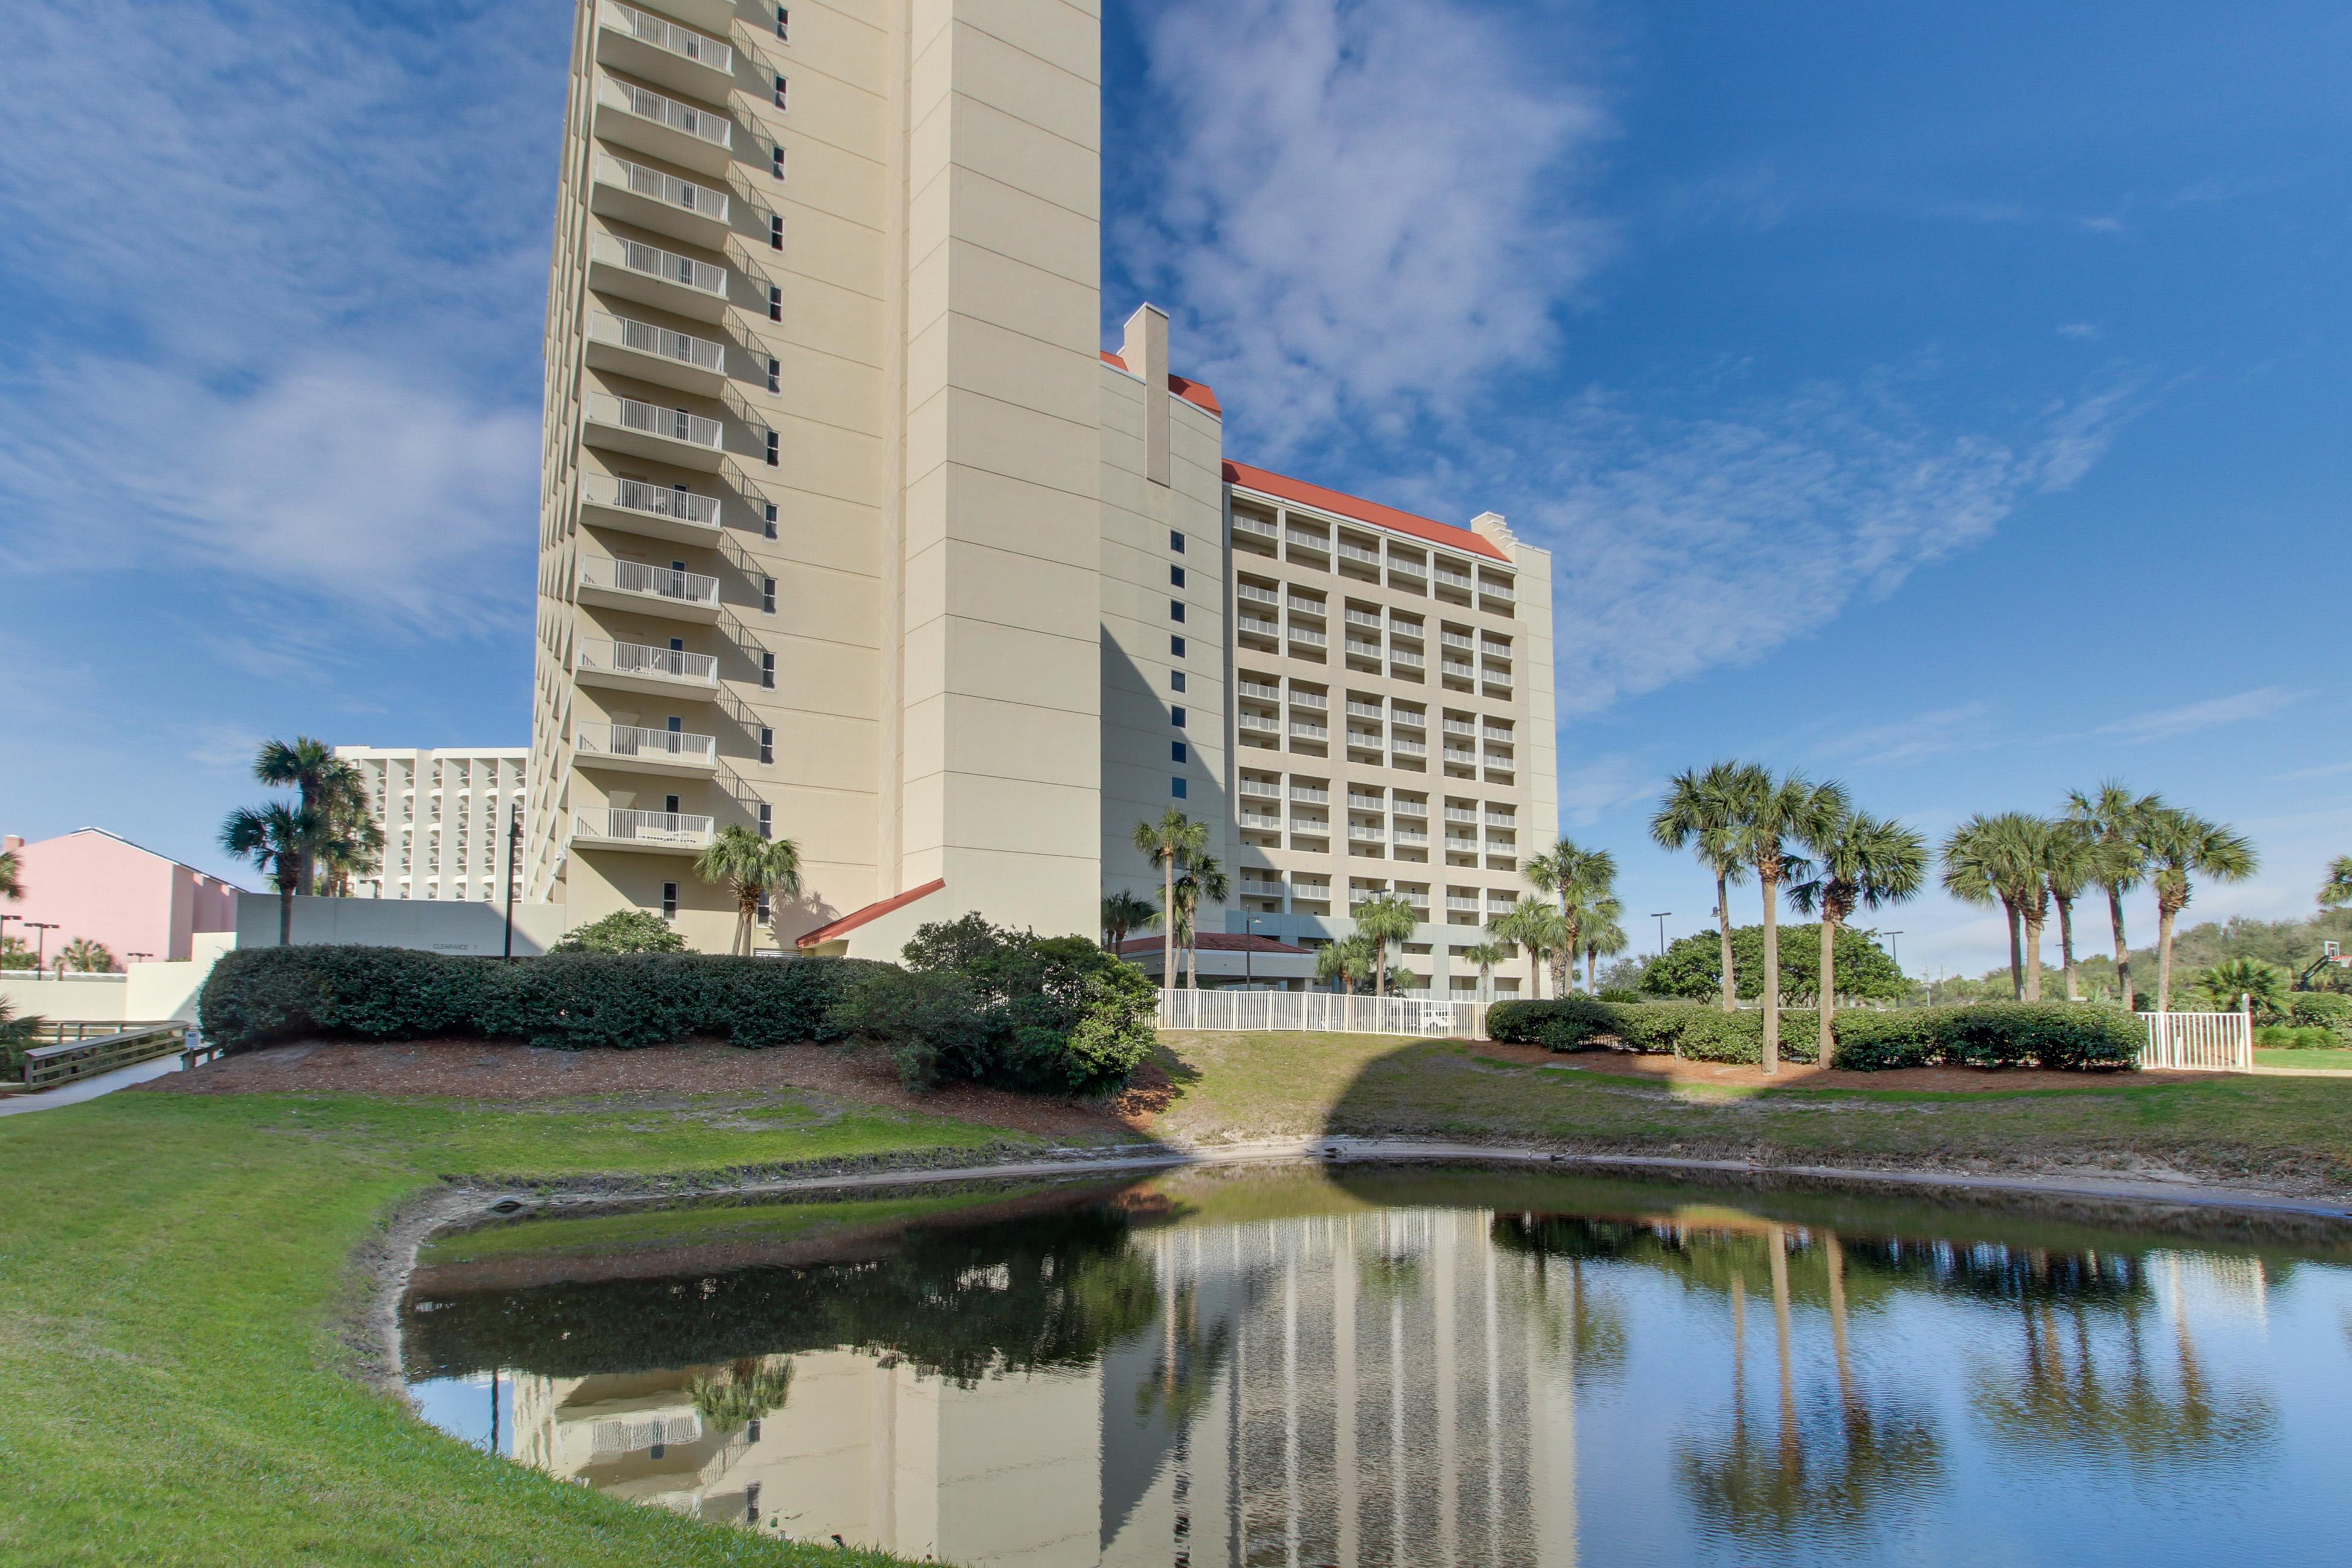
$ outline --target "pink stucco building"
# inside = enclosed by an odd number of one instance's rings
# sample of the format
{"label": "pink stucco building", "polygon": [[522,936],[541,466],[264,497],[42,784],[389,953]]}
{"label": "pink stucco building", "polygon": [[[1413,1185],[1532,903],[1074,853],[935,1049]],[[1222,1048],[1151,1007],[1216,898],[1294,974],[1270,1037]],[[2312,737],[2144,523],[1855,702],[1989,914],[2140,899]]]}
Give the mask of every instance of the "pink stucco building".
{"label": "pink stucco building", "polygon": [[86,937],[103,944],[124,964],[136,953],[157,960],[190,959],[194,932],[235,931],[238,888],[99,828],[87,827],[33,844],[10,835],[0,846],[17,856],[22,898],[13,902],[0,901],[0,912],[14,917],[0,927],[9,937],[32,937],[16,921],[49,922],[58,928],[46,932],[43,944],[50,960],[72,939]]}

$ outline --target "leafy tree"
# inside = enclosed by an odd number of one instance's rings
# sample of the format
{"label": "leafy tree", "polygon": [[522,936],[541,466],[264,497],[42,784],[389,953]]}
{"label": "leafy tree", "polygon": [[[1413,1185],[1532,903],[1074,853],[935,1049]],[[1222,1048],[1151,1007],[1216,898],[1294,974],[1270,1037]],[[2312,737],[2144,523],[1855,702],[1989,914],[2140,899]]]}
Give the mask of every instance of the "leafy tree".
{"label": "leafy tree", "polygon": [[1459,950],[1458,956],[1478,969],[1478,1000],[1483,1006],[1489,1002],[1491,992],[1491,975],[1494,968],[1506,961],[1509,955],[1509,949],[1501,942],[1487,941]]}
{"label": "leafy tree", "polygon": [[1609,897],[1617,870],[1613,857],[1608,851],[1585,849],[1564,837],[1549,850],[1531,858],[1523,868],[1523,877],[1538,891],[1557,897],[1565,938],[1554,956],[1555,994],[1565,995],[1570,985],[1575,960],[1580,945],[1580,927],[1588,910],[1599,900]]}
{"label": "leafy tree", "polygon": [[2178,808],[2165,808],[2150,815],[2142,825],[2141,845],[2145,851],[2158,910],[2158,1011],[2169,1011],[2174,929],[2179,911],[2190,902],[2194,879],[2228,882],[2252,877],[2259,861],[2249,839],[2226,827]]}
{"label": "leafy tree", "polygon": [[1566,941],[1565,926],[1558,910],[1547,903],[1530,900],[1517,903],[1507,913],[1489,922],[1487,929],[1492,935],[1524,949],[1530,955],[1533,999],[1542,1000],[1542,977],[1546,960],[1562,949]]}
{"label": "leafy tree", "polygon": [[1194,858],[1175,882],[1180,939],[1187,952],[1187,984],[1190,988],[1198,989],[1196,914],[1202,900],[1220,905],[1231,897],[1231,880],[1215,857],[1203,854]]}
{"label": "leafy tree", "polygon": [[70,970],[87,973],[112,973],[116,967],[116,957],[105,945],[89,938],[76,938],[61,951],[58,966],[61,971]]}
{"label": "leafy tree", "polygon": [[1733,839],[1742,859],[1759,879],[1763,903],[1762,1071],[1776,1074],[1779,1067],[1779,979],[1778,905],[1782,881],[1810,877],[1811,869],[1794,847],[1827,832],[1832,823],[1850,809],[1843,788],[1833,784],[1816,784],[1798,773],[1778,779],[1759,768],[1740,795],[1741,809]]}
{"label": "leafy tree", "polygon": [[[2322,909],[2328,910],[2352,907],[2352,855],[2338,856],[2330,863],[2326,879],[2317,894],[2317,902]],[[15,897],[14,890],[10,888],[8,896]]]}
{"label": "leafy tree", "polygon": [[[335,756],[331,746],[316,738],[299,735],[292,743],[273,740],[265,742],[257,752],[253,773],[262,784],[296,789],[299,798],[299,818],[308,834],[296,857],[294,892],[307,895],[316,892],[316,868],[323,854],[338,845],[346,856],[367,853],[366,840],[372,832],[374,850],[382,849],[381,830],[373,830],[363,776],[355,764]],[[355,822],[367,825],[368,833],[352,826]]]}
{"label": "leafy tree", "polygon": [[550,952],[655,953],[683,952],[688,949],[684,938],[670,923],[650,910],[621,910],[568,932],[550,949]]}
{"label": "leafy tree", "polygon": [[1122,889],[1104,898],[1101,906],[1101,920],[1106,934],[1107,950],[1116,952],[1123,945],[1130,931],[1150,925],[1156,919],[1157,911],[1152,904],[1130,891]]}
{"label": "leafy tree", "polygon": [[[1638,984],[1643,994],[1702,1000],[1720,994],[1720,955],[1716,932],[1704,932],[1680,938],[1643,965]],[[1836,929],[1832,975],[1839,995],[1873,1000],[1898,1001],[1910,992],[1910,983],[1871,933],[1843,923]],[[1798,1006],[1818,994],[1820,975],[1816,943],[1792,944],[1780,973],[1782,1004]],[[1761,1000],[1762,926],[1748,924],[1732,931],[1738,997],[1747,1001]]]}
{"label": "leafy tree", "polygon": [[2156,794],[2136,796],[2118,780],[2106,780],[2092,792],[2073,791],[2068,796],[2067,819],[2086,836],[2095,848],[2095,880],[2107,891],[2119,999],[2126,1010],[2135,1007],[2122,897],[2145,879],[2147,860],[2142,843],[2142,825],[2164,805]]}
{"label": "leafy tree", "polygon": [[33,946],[16,937],[0,933],[0,971],[19,971],[36,968],[37,954]]}
{"label": "leafy tree", "polygon": [[2082,999],[2074,940],[2073,911],[2074,903],[2088,888],[2097,883],[2101,859],[2100,850],[2083,826],[2065,818],[2053,823],[2044,851],[2044,878],[2051,898],[2057,907],[2061,931],[2062,961],[2069,1002]]}
{"label": "leafy tree", "polygon": [[1317,981],[1332,986],[1335,992],[1352,990],[1374,967],[1376,958],[1373,942],[1360,931],[1326,943],[1317,952]]}
{"label": "leafy tree", "polygon": [[1353,915],[1357,933],[1372,945],[1375,996],[1384,995],[1389,949],[1410,938],[1420,923],[1416,911],[1401,897],[1388,892],[1358,906]]}
{"label": "leafy tree", "polygon": [[2025,814],[2011,812],[1990,816],[1976,814],[1957,826],[1941,847],[1945,889],[1962,901],[1989,906],[1998,903],[2003,910],[2010,927],[2013,998],[2040,1000],[2040,932],[2047,912],[2049,891],[2046,868],[2051,824]]}
{"label": "leafy tree", "polygon": [[218,839],[224,850],[236,858],[250,860],[273,880],[280,900],[279,946],[289,945],[292,901],[299,883],[306,857],[312,853],[321,835],[317,816],[310,808],[277,802],[259,808],[238,808],[228,814]]}
{"label": "leafy tree", "polygon": [[1688,770],[1674,776],[1650,826],[1653,839],[1672,852],[1691,849],[1716,878],[1716,910],[1720,938],[1721,1006],[1727,1013],[1735,1008],[1736,978],[1727,886],[1745,879],[1746,870],[1733,835],[1740,818],[1742,792],[1751,784],[1756,771],[1732,762],[1717,762],[1702,772]]}
{"label": "leafy tree", "polygon": [[800,853],[796,842],[787,838],[765,839],[753,828],[738,823],[720,829],[695,861],[695,874],[705,882],[728,886],[736,897],[739,919],[731,952],[748,956],[754,952],[759,904],[764,897],[795,898],[802,890]]}
{"label": "leafy tree", "polygon": [[14,851],[0,852],[0,899],[16,901],[21,899],[23,891],[21,868],[18,858]]}
{"label": "leafy tree", "polygon": [[1916,897],[1925,884],[1927,864],[1927,846],[1918,834],[1899,824],[1842,808],[1834,816],[1811,823],[1802,841],[1809,853],[1814,875],[1790,888],[1790,901],[1801,912],[1818,912],[1821,925],[1817,962],[1820,1062],[1825,1067],[1833,1065],[1835,1050],[1833,1026],[1837,994],[1837,937],[1845,921],[1857,908],[1873,910]]}
{"label": "leafy tree", "polygon": [[1204,853],[1209,837],[1205,825],[1193,822],[1181,812],[1171,806],[1158,823],[1139,822],[1133,831],[1132,841],[1144,857],[1163,870],[1163,889],[1160,910],[1164,935],[1161,986],[1174,989],[1177,933],[1175,880],[1179,862]]}
{"label": "leafy tree", "polygon": [[1599,899],[1580,912],[1580,935],[1585,964],[1586,992],[1597,994],[1599,988],[1597,969],[1599,958],[1622,953],[1630,946],[1630,939],[1621,924],[1622,902],[1612,896]]}

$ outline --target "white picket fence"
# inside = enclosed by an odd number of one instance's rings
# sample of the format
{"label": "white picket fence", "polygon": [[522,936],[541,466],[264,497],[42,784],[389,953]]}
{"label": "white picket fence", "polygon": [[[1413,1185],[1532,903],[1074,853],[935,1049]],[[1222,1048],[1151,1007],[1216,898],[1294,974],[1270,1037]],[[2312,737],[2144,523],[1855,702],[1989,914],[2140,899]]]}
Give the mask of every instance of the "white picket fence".
{"label": "white picket fence", "polygon": [[2174,1013],[2140,1013],[2148,1028],[2148,1043],[2138,1058],[2143,1069],[2248,1071],[2253,1066],[2251,1011],[2242,1008],[2234,1012]]}
{"label": "white picket fence", "polygon": [[1159,1027],[1180,1030],[1345,1032],[1435,1037],[1483,1038],[1483,1009],[1475,1003],[1309,992],[1227,989],[1175,989],[1160,992]]}

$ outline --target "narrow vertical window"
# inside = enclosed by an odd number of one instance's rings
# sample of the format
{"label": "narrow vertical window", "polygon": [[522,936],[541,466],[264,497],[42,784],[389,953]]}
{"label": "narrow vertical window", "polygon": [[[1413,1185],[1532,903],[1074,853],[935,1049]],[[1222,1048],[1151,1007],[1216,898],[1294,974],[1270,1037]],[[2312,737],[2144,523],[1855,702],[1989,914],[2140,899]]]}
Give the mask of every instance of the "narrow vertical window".
{"label": "narrow vertical window", "polygon": [[1180,670],[1171,671],[1171,689],[1181,692],[1186,690],[1186,672]]}
{"label": "narrow vertical window", "polygon": [[770,357],[767,365],[767,390],[772,393],[781,392],[781,366],[779,358]]}
{"label": "narrow vertical window", "polygon": [[782,181],[786,178],[786,152],[781,145],[772,147],[772,175],[775,180]]}
{"label": "narrow vertical window", "polygon": [[1181,706],[1172,706],[1170,710],[1171,726],[1179,728],[1186,727],[1187,717],[1185,709]]}
{"label": "narrow vertical window", "polygon": [[1181,588],[1186,586],[1186,577],[1185,569],[1180,565],[1171,565],[1170,570],[1171,586]]}
{"label": "narrow vertical window", "polygon": [[1187,781],[1181,777],[1172,777],[1171,782],[1171,798],[1181,799],[1187,798]]}
{"label": "narrow vertical window", "polygon": [[762,727],[759,733],[759,761],[766,765],[774,763],[774,730],[771,727]]}
{"label": "narrow vertical window", "polygon": [[765,456],[767,466],[773,467],[780,467],[780,453],[779,436],[775,431],[769,431],[766,436]]}
{"label": "narrow vertical window", "polygon": [[769,317],[772,321],[781,322],[782,319],[782,291],[780,286],[772,285],[769,289]]}
{"label": "narrow vertical window", "polygon": [[1173,741],[1171,744],[1171,761],[1181,764],[1187,761],[1187,747],[1185,742]]}
{"label": "narrow vertical window", "polygon": [[758,825],[760,836],[763,840],[772,837],[772,805],[763,802],[758,805]]}
{"label": "narrow vertical window", "polygon": [[[763,891],[759,895],[756,907],[756,921],[763,925],[769,922],[772,917],[772,908],[769,895]],[[756,1521],[756,1495],[758,1488],[755,1482],[748,1490],[747,1495],[751,1500],[747,1504],[747,1516]],[[764,839],[769,837],[764,825],[761,836]]]}
{"label": "narrow vertical window", "polygon": [[772,652],[763,652],[761,657],[761,685],[766,689],[774,689],[776,682],[776,663],[775,655]]}
{"label": "narrow vertical window", "polygon": [[1186,549],[1186,537],[1181,531],[1171,530],[1170,535],[1170,549],[1176,553],[1184,553]]}
{"label": "narrow vertical window", "polygon": [[776,607],[776,580],[771,576],[762,579],[762,608],[764,613],[774,614]]}
{"label": "narrow vertical window", "polygon": [[763,530],[765,537],[772,540],[779,538],[779,512],[776,503],[763,503]]}
{"label": "narrow vertical window", "polygon": [[662,887],[661,905],[663,917],[667,920],[675,920],[678,908],[678,884],[675,882],[665,882]]}
{"label": "narrow vertical window", "polygon": [[1182,658],[1186,654],[1186,640],[1182,636],[1171,636],[1171,653],[1172,658]]}
{"label": "narrow vertical window", "polygon": [[784,249],[784,218],[780,215],[772,215],[770,228],[770,238],[772,249],[780,252]]}
{"label": "narrow vertical window", "polygon": [[787,7],[780,5],[776,8],[776,36],[780,40],[790,42],[789,26],[789,12]]}
{"label": "narrow vertical window", "polygon": [[1171,600],[1170,604],[1170,612],[1171,620],[1180,623],[1185,621],[1186,607],[1182,601]]}
{"label": "narrow vertical window", "polygon": [[774,103],[777,108],[782,110],[789,110],[787,79],[782,75],[776,75],[774,79]]}

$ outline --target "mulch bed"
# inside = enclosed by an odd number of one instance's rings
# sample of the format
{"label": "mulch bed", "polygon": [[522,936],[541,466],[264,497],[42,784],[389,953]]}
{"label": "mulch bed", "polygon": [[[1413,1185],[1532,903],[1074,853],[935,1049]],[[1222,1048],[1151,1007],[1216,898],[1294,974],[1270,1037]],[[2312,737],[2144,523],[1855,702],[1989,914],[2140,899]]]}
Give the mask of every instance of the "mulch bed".
{"label": "mulch bed", "polygon": [[2119,1073],[1944,1067],[1864,1072],[1784,1062],[1777,1075],[1766,1075],[1759,1067],[1721,1064],[1607,1049],[1561,1053],[1535,1046],[1479,1042],[1468,1047],[1475,1054],[1507,1061],[1670,1083],[1745,1088],[1790,1088],[2003,1093],[2030,1089],[2093,1089],[2114,1086],[2209,1080],[2215,1075],[2162,1071]]}
{"label": "mulch bed", "polygon": [[633,1050],[565,1051],[460,1038],[394,1043],[296,1042],[226,1058],[137,1086],[139,1091],[191,1094],[357,1094],[403,1098],[454,1098],[497,1104],[719,1096],[748,1101],[782,1091],[800,1091],[904,1111],[942,1115],[1045,1137],[1131,1133],[1168,1094],[1167,1079],[1151,1068],[1111,1104],[1034,1096],[966,1085],[919,1095],[901,1088],[886,1051],[816,1046],[746,1049],[714,1042],[692,1042]]}

